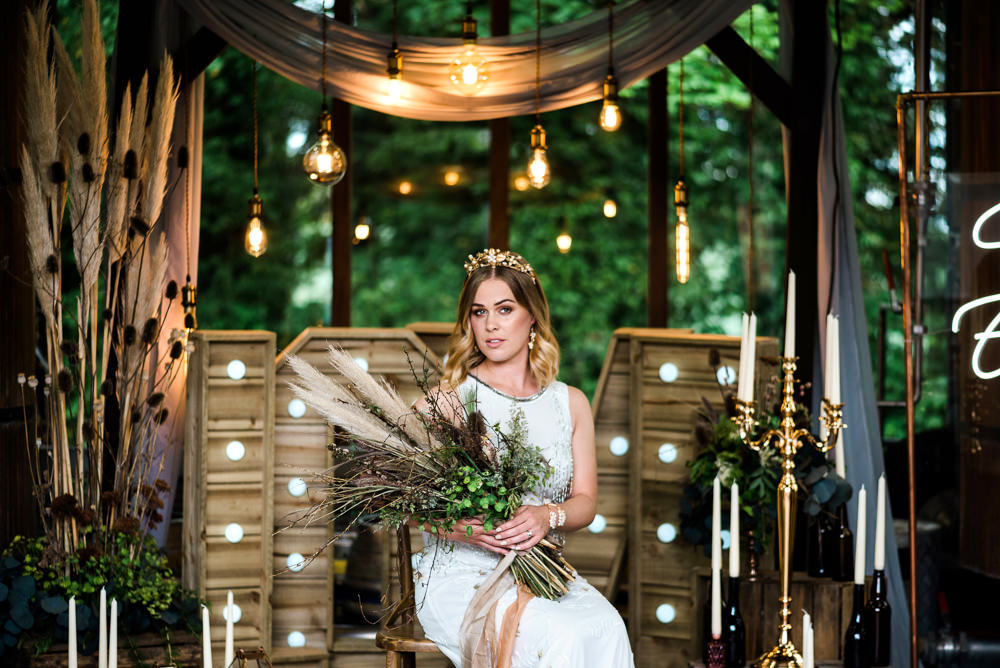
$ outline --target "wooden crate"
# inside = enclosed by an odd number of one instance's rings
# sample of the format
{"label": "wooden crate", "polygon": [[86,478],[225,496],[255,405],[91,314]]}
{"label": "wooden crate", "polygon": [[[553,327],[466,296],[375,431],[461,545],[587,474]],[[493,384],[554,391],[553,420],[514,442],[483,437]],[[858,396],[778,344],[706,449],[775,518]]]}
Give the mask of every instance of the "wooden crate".
{"label": "wooden crate", "polygon": [[[628,547],[627,590],[628,597],[627,620],[638,665],[686,666],[691,657],[697,628],[691,571],[707,561],[700,550],[681,541],[679,535],[679,509],[683,486],[689,478],[686,463],[699,454],[693,436],[694,419],[704,397],[721,410],[721,397],[715,375],[708,362],[710,349],[718,350],[723,366],[739,369],[739,338],[694,334],[687,330],[628,328],[614,331],[594,401],[599,480],[599,513],[605,516],[607,529],[618,529],[626,535]],[[759,356],[777,355],[777,341],[758,339]],[[655,611],[662,605],[668,605],[672,615],[668,622],[660,622]],[[758,363],[758,379],[766,367]]]}
{"label": "wooden crate", "polygon": [[[272,507],[270,502],[274,429],[274,378],[275,334],[261,331],[196,331],[191,334],[192,350],[187,381],[187,411],[184,458],[184,512],[182,577],[184,584],[207,599],[211,608],[213,651],[219,657],[224,650],[226,592],[231,589],[242,616],[233,626],[236,646],[270,648],[271,626],[270,608]],[[225,532],[232,523],[242,528],[242,536],[236,541]],[[230,373],[229,365],[242,366],[243,374]]]}
{"label": "wooden crate", "polygon": [[[842,583],[823,578],[813,578],[802,572],[793,572],[790,583],[792,622],[791,640],[801,653],[802,647],[802,609],[807,610],[813,618],[815,658],[817,662],[842,661],[842,647],[853,604],[853,582]],[[748,661],[758,657],[775,645],[778,639],[780,581],[778,571],[769,570],[761,572],[753,582],[740,578],[740,608],[746,629]],[[700,566],[692,575],[697,618],[700,622],[710,586],[710,568]],[[703,640],[700,623],[695,623],[695,645],[691,646],[695,657],[700,659]],[[727,580],[724,573],[723,594],[726,594]]]}
{"label": "wooden crate", "polygon": [[[327,445],[333,437],[324,418],[307,406],[301,416],[290,403],[296,399],[286,384],[296,376],[287,362],[288,355],[298,356],[329,376],[338,378],[328,360],[328,350],[331,345],[346,349],[369,373],[388,380],[408,403],[422,396],[409,365],[421,373],[425,365],[433,383],[442,368],[438,357],[410,329],[310,328],[303,331],[277,358],[275,369],[275,419],[273,497],[274,525],[273,559],[275,567],[271,608],[273,619],[273,657],[277,665],[311,665],[332,653],[331,666],[353,666],[384,665],[384,658],[374,644],[374,629],[342,628],[334,617],[334,557],[332,547],[299,571],[287,570],[288,561],[297,562],[299,554],[308,557],[333,536],[333,527],[324,523],[304,528],[286,529],[291,519],[318,501],[321,489],[308,487],[312,478],[331,464]],[[390,597],[399,587],[389,557],[394,542],[382,537],[379,580],[382,592]],[[300,632],[305,639],[305,647],[290,647],[289,634]],[[302,492],[302,482],[306,483],[306,492],[294,497],[292,491]],[[381,610],[371,610],[371,617],[377,619]],[[288,486],[294,480],[300,488]]]}

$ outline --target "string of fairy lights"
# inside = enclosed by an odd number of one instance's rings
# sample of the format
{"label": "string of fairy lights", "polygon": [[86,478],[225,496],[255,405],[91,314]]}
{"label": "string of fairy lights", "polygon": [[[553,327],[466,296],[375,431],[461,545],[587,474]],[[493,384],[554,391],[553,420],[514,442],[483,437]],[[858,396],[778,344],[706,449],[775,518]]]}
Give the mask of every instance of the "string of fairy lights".
{"label": "string of fairy lights", "polygon": [[[322,0],[321,24],[322,48],[320,81],[322,105],[317,122],[316,138],[304,155],[303,170],[311,183],[330,187],[343,179],[348,167],[345,153],[334,141],[326,87],[328,0]],[[546,132],[541,121],[541,63],[542,55],[541,32],[541,0],[535,0],[535,121],[529,136],[529,157],[524,173],[513,177],[514,190],[542,189],[550,183],[552,174],[547,155],[548,150]],[[472,0],[466,0],[461,27],[461,46],[449,66],[448,79],[458,92],[473,97],[488,86],[491,65],[478,47],[478,33]],[[680,159],[679,178],[674,189],[676,224],[675,232],[676,274],[678,282],[686,283],[690,274],[690,234],[688,220],[688,189],[684,179],[684,67],[682,58],[680,65],[679,143]],[[607,72],[602,82],[602,104],[598,120],[600,128],[607,132],[618,131],[624,119],[619,104],[619,85],[615,75],[614,34],[615,2],[610,0],[607,4],[608,19]],[[254,68],[254,191],[250,201],[245,246],[249,254],[258,258],[268,247],[262,217],[263,203],[257,189],[257,153],[256,62]],[[398,0],[393,0],[392,41],[386,56],[385,102],[393,105],[405,103],[404,55],[398,44]],[[562,219],[556,241],[559,252],[568,253],[572,243],[567,220]],[[362,242],[371,236],[371,220],[364,215],[355,227],[354,244]],[[450,167],[444,171],[442,181],[448,187],[457,186],[463,178],[460,168]],[[614,199],[606,198],[601,210],[605,218],[616,218],[618,206]],[[399,194],[406,197],[415,193],[414,183],[402,179],[395,187]]]}

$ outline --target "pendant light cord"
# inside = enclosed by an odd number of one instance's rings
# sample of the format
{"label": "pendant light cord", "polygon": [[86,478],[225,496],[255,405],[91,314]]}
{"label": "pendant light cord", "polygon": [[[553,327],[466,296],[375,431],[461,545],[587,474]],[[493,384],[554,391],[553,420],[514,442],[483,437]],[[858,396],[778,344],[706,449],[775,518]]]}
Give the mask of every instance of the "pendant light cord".
{"label": "pendant light cord", "polygon": [[327,100],[326,84],[327,74],[326,76],[327,50],[327,13],[326,0],[323,0],[322,9],[322,69],[321,82],[323,103],[326,104]]}
{"label": "pendant light cord", "polygon": [[540,0],[536,0],[536,125],[540,125],[540,55],[541,41],[540,34],[541,30],[540,25],[540,19],[541,13],[540,4]]}
{"label": "pendant light cord", "polygon": [[613,17],[614,1],[612,0],[608,2],[608,40],[609,44],[608,57],[608,74],[612,73],[613,69]]}
{"label": "pendant light cord", "polygon": [[258,113],[257,102],[258,98],[257,89],[257,62],[255,59],[253,62],[253,191],[255,195],[258,193]]}
{"label": "pendant light cord", "polygon": [[184,94],[184,144],[187,149],[187,165],[183,171],[185,193],[184,191],[186,258],[186,278],[185,283],[191,284],[191,244],[190,223],[191,219],[190,206],[190,174],[191,154],[189,136],[190,97],[193,87],[190,77],[188,63],[188,50],[184,48],[184,75],[186,86]]}
{"label": "pendant light cord", "polygon": [[682,181],[685,174],[684,130],[684,114],[685,110],[684,91],[684,59],[680,58],[679,88],[679,111],[678,115],[679,131],[679,176]]}
{"label": "pendant light cord", "polygon": [[398,17],[397,4],[397,0],[393,0],[393,49],[397,48],[397,21]]}

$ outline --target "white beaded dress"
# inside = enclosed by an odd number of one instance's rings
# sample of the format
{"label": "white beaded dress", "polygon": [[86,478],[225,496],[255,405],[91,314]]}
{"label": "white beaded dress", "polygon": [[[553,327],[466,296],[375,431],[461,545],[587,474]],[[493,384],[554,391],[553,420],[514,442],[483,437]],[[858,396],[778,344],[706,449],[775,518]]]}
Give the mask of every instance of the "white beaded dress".
{"label": "white beaded dress", "polygon": [[[633,666],[633,659],[625,626],[617,610],[582,577],[577,576],[568,593],[556,601],[539,598],[531,598],[521,618],[513,650],[512,668],[628,668]],[[424,534],[426,548],[414,556],[415,599],[418,618],[426,634],[457,667],[461,668],[459,629],[467,607],[476,590],[499,563],[501,556],[477,546],[450,541]],[[474,398],[488,425],[498,424],[505,430],[513,413],[519,410],[523,412],[528,429],[527,442],[540,448],[552,467],[552,474],[540,489],[535,489],[536,499],[524,499],[524,503],[539,503],[544,497],[559,504],[570,494],[573,467],[571,443],[572,426],[567,385],[555,381],[531,397],[517,398],[502,393],[470,375],[457,389],[460,399]],[[496,613],[497,630],[506,610],[515,601],[516,591],[512,589],[499,600]]]}

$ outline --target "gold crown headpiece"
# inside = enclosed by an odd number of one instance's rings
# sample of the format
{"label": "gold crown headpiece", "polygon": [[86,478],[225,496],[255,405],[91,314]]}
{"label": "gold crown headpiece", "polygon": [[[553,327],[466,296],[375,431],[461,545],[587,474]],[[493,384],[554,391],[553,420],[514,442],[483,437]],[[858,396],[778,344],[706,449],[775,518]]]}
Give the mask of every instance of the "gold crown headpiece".
{"label": "gold crown headpiece", "polygon": [[512,251],[506,251],[490,248],[475,255],[469,255],[469,261],[463,264],[468,275],[478,269],[484,267],[506,267],[528,275],[533,283],[537,283],[537,277],[530,264],[520,255]]}

